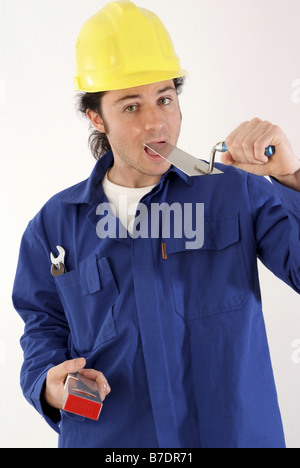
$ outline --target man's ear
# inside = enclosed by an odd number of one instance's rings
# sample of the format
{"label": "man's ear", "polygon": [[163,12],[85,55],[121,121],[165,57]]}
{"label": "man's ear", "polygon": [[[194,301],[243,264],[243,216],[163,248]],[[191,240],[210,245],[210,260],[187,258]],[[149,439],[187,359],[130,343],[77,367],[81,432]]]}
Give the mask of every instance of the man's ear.
{"label": "man's ear", "polygon": [[104,133],[106,132],[105,129],[104,123],[100,115],[96,112],[92,110],[88,109],[86,112],[86,114],[89,119],[96,129],[100,131],[98,132]]}

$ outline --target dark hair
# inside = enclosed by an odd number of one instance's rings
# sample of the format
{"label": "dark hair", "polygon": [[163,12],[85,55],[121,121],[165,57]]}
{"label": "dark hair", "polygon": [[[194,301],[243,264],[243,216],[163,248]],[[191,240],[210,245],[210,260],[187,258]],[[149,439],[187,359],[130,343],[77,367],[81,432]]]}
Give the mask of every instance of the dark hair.
{"label": "dark hair", "polygon": [[[91,93],[83,92],[78,95],[78,99],[77,104],[78,109],[85,117],[87,110],[91,110],[97,112],[103,120],[101,104],[102,98],[107,92],[99,92]],[[92,154],[96,160],[100,159],[103,155],[111,149],[106,133],[102,133],[95,129],[91,123],[91,133],[88,140],[89,144]],[[185,78],[183,77],[181,78],[176,78],[173,80],[178,96],[181,92],[184,84]]]}

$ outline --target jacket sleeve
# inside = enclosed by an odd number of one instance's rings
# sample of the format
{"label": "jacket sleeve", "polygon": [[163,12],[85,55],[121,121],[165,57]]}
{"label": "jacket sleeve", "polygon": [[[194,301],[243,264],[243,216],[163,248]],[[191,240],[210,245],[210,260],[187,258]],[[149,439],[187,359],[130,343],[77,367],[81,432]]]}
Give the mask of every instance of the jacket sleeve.
{"label": "jacket sleeve", "polygon": [[44,403],[41,397],[48,370],[68,359],[68,346],[69,328],[63,310],[50,270],[51,264],[48,249],[43,242],[32,228],[32,223],[30,223],[22,238],[16,275],[13,290],[13,305],[25,323],[24,334],[21,339],[21,343],[24,353],[24,361],[21,371],[21,386],[25,397],[46,420],[54,430],[59,431],[60,412],[51,408]]}
{"label": "jacket sleeve", "polygon": [[272,184],[264,178],[253,176],[248,176],[248,183],[249,197],[253,215],[253,220],[256,239],[257,253],[258,257],[265,266],[297,292],[300,293],[300,193],[282,185],[272,178]]}

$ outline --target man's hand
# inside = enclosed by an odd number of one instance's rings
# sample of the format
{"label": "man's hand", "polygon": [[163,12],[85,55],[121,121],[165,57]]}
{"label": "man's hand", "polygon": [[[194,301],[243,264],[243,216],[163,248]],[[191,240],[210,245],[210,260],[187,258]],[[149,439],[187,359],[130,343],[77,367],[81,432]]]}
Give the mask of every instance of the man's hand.
{"label": "man's hand", "polygon": [[[228,165],[232,165],[248,172],[263,176],[271,176],[281,181],[287,185],[295,179],[299,181],[300,161],[295,155],[286,137],[280,128],[270,123],[256,118],[248,122],[243,123],[227,137],[225,141],[228,151],[222,155],[222,162]],[[265,149],[270,145],[276,146],[276,154],[269,158],[264,155]]]}
{"label": "man's hand", "polygon": [[60,410],[63,408],[64,386],[66,378],[69,373],[74,373],[78,372],[86,377],[96,381],[102,402],[111,390],[107,381],[103,374],[101,372],[94,370],[90,370],[84,369],[86,362],[84,358],[79,358],[73,360],[67,361],[49,370],[47,376],[44,397],[45,401],[52,407]]}

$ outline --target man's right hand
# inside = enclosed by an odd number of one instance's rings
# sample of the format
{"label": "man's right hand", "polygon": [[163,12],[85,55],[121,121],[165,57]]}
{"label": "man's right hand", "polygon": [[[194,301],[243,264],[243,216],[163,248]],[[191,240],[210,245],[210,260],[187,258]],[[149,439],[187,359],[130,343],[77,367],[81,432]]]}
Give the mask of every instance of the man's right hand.
{"label": "man's right hand", "polygon": [[86,376],[86,377],[96,381],[98,386],[98,390],[102,401],[104,401],[105,397],[109,394],[111,390],[107,381],[103,374],[101,372],[94,370],[88,370],[84,369],[86,362],[84,358],[78,358],[63,363],[50,369],[47,375],[46,384],[44,394],[44,398],[48,405],[52,407],[60,410],[63,408],[64,388],[66,378],[69,373],[74,373],[79,372]]}

